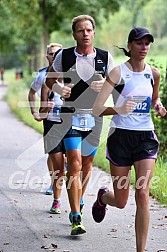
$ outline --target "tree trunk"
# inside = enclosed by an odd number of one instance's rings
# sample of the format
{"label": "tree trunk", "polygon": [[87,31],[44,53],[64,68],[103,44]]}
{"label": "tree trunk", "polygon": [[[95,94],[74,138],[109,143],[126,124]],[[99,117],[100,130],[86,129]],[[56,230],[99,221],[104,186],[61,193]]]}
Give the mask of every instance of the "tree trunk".
{"label": "tree trunk", "polygon": [[42,68],[46,66],[48,64],[46,58],[46,49],[48,44],[49,38],[48,32],[45,30],[43,30],[41,36],[41,41],[40,56],[40,60],[39,64],[40,68]]}
{"label": "tree trunk", "polygon": [[49,18],[47,13],[46,12],[46,8],[47,0],[40,0],[40,7],[42,15],[42,26],[43,28],[41,36],[41,41],[40,58],[40,68],[41,68],[47,65],[46,56],[46,51],[47,45],[49,41],[49,35],[47,27],[48,22],[48,18]]}

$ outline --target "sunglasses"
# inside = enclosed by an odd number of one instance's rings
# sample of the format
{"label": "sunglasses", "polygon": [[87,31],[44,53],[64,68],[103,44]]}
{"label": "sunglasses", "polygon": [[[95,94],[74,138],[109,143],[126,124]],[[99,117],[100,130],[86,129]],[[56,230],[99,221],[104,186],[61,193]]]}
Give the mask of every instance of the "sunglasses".
{"label": "sunglasses", "polygon": [[54,53],[48,53],[49,56],[54,56]]}

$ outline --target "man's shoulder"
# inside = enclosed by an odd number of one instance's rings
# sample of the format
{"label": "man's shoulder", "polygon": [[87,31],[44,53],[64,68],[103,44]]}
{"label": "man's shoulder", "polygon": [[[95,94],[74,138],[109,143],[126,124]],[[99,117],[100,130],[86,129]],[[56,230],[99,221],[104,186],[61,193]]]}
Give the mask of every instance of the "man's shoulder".
{"label": "man's shoulder", "polygon": [[106,54],[107,53],[108,55],[108,51],[100,48],[96,48],[95,46],[96,51],[99,53],[105,53]]}
{"label": "man's shoulder", "polygon": [[48,70],[48,67],[44,67],[44,68],[38,70],[38,72],[37,72],[33,82],[35,83],[40,82],[38,83],[43,82],[43,80],[45,77]]}
{"label": "man's shoulder", "polygon": [[76,47],[69,47],[71,48],[66,48],[62,50],[62,67],[64,72],[68,71],[75,63],[76,57],[74,52],[74,48]]}
{"label": "man's shoulder", "polygon": [[63,48],[63,51],[69,51],[74,50],[75,47],[73,46],[74,47]]}
{"label": "man's shoulder", "polygon": [[94,48],[96,49],[96,60],[101,62],[101,59],[106,65],[108,62],[109,55],[108,51],[98,48]]}
{"label": "man's shoulder", "polygon": [[101,58],[102,58],[106,61],[108,61],[109,53],[108,51],[98,48],[94,48],[96,49],[96,58],[100,57]]}
{"label": "man's shoulder", "polygon": [[63,54],[66,53],[74,53],[74,48],[76,47],[71,47],[67,48],[63,48],[62,52]]}
{"label": "man's shoulder", "polygon": [[41,69],[40,68],[38,72],[41,73],[42,72],[46,72],[48,69],[48,67],[45,67]]}

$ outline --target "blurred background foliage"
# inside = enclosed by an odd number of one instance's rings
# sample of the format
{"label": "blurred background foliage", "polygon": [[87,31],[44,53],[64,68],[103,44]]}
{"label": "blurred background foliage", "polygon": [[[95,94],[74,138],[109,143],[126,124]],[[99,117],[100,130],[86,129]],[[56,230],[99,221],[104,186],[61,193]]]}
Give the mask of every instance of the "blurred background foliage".
{"label": "blurred background foliage", "polygon": [[82,14],[90,14],[96,19],[96,29],[95,46],[109,50],[115,56],[119,56],[121,52],[112,45],[126,46],[127,40],[127,35],[130,29],[134,26],[143,26],[149,28],[155,38],[155,42],[152,46],[151,55],[163,55],[166,53],[167,35],[167,6],[165,0],[105,0],[101,1],[97,0],[24,0],[0,0],[0,65],[6,68],[17,67],[27,67],[30,73],[46,65],[47,63],[45,58],[46,50],[46,45],[51,42],[56,42],[60,43],[65,47],[71,46],[75,43],[71,35],[71,21],[73,17]]}

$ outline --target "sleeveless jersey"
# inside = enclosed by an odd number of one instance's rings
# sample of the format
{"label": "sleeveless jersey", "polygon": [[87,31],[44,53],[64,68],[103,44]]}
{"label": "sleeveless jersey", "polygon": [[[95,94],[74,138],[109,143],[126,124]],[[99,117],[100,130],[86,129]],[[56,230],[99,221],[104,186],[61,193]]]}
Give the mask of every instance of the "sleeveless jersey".
{"label": "sleeveless jersey", "polygon": [[115,87],[113,94],[114,106],[118,107],[122,106],[125,101],[130,97],[135,101],[136,105],[134,111],[130,114],[122,115],[116,114],[118,115],[113,115],[111,123],[111,127],[121,128],[122,129],[142,131],[147,131],[154,130],[154,127],[150,113],[150,109],[152,98],[154,81],[151,68],[148,64],[145,65],[145,69],[141,72],[133,72],[127,67],[125,63],[120,64],[121,75],[119,83]]}
{"label": "sleeveless jersey", "polygon": [[81,60],[85,58],[85,65],[81,64],[81,66],[83,69],[87,63],[88,67],[88,71],[84,73],[89,77],[85,80],[84,81],[80,74],[80,77],[79,75],[76,62],[76,55],[74,52],[74,47],[66,49],[65,48],[62,52],[62,67],[64,78],[64,83],[70,83],[70,82],[74,83],[74,87],[72,88],[71,95],[69,98],[65,99],[65,104],[68,105],[73,106],[77,108],[90,109],[92,108],[98,93],[92,89],[90,87],[91,82],[95,80],[98,80],[99,78],[98,74],[102,74],[103,77],[106,76],[106,73],[108,61],[108,52],[100,49],[96,48],[96,54],[94,59],[94,66],[88,65],[90,64],[86,62],[86,57],[90,57],[89,56],[82,56]]}
{"label": "sleeveless jersey", "polygon": [[46,74],[48,70],[48,67],[47,67],[40,69],[34,79],[32,83],[31,82],[31,87],[39,96],[40,98],[41,94],[41,88],[43,83],[45,82],[46,78]]}

